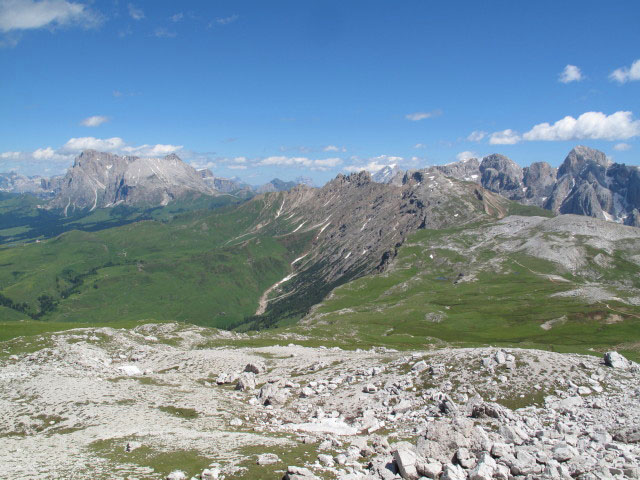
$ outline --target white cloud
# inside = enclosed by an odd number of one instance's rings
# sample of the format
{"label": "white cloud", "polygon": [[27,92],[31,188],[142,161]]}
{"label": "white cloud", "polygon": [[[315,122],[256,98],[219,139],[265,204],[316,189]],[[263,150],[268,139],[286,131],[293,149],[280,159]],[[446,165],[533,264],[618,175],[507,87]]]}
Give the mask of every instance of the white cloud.
{"label": "white cloud", "polygon": [[630,144],[626,143],[619,143],[615,145],[614,145],[613,149],[617,151],[627,151],[631,149],[632,148]]}
{"label": "white cloud", "polygon": [[344,147],[340,147],[333,145],[328,145],[323,148],[324,153],[325,152],[346,152],[346,148]]}
{"label": "white cloud", "polygon": [[0,169],[4,170],[8,168],[23,171],[30,174],[39,173],[41,174],[43,170],[47,170],[47,165],[57,164],[54,170],[59,170],[72,161],[74,154],[65,154],[55,150],[51,147],[47,147],[25,152],[21,151],[11,151],[0,153]]}
{"label": "white cloud", "polygon": [[478,156],[475,152],[469,151],[465,151],[461,152],[456,155],[456,159],[459,161],[464,161],[468,160],[472,158],[478,158]]}
{"label": "white cloud", "polygon": [[128,145],[119,137],[103,139],[92,137],[70,138],[60,149],[55,149],[49,146],[26,152],[18,151],[9,151],[0,153],[0,170],[14,168],[29,174],[40,174],[44,171],[50,171],[50,173],[61,173],[81,151],[91,149],[110,152],[125,155],[134,155],[146,157],[159,157],[182,150],[182,146],[161,144],[134,146]]}
{"label": "white cloud", "polygon": [[609,115],[599,112],[585,112],[577,118],[567,116],[551,125],[547,123],[542,123],[535,126],[523,135],[524,140],[533,141],[537,140],[548,141],[561,141],[582,139],[603,140],[623,140],[640,135],[640,120],[633,120],[631,111],[619,111]]}
{"label": "white cloud", "polygon": [[80,137],[78,138],[71,138],[60,150],[66,153],[77,153],[83,150],[91,149],[101,151],[113,151],[121,149],[125,146],[125,142],[120,137],[114,137],[106,139],[101,139],[93,137]]}
{"label": "white cloud", "polygon": [[4,152],[0,153],[0,158],[3,159],[8,159],[15,160],[19,159],[23,152],[15,151],[6,151],[8,152]]}
{"label": "white cloud", "polygon": [[[372,173],[376,172],[387,166],[393,167],[404,160],[403,157],[382,155],[365,160],[365,164],[354,164],[346,166],[343,169],[350,172],[366,170]],[[358,161],[360,159],[352,158],[352,160]]]}
{"label": "white cloud", "polygon": [[135,20],[140,20],[145,18],[145,14],[141,8],[137,7],[131,3],[129,3],[128,6],[128,11],[130,16]]}
{"label": "white cloud", "polygon": [[622,67],[615,70],[610,74],[609,78],[613,81],[615,81],[621,84],[625,83],[629,81],[636,81],[640,80],[640,59],[636,59],[630,67]]}
{"label": "white cloud", "polygon": [[232,162],[239,164],[245,163],[247,162],[247,158],[243,156],[239,156],[241,157],[236,157],[232,159]]}
{"label": "white cloud", "polygon": [[183,19],[184,16],[182,12],[180,12],[175,14],[170,17],[171,21],[176,22],[178,22]]}
{"label": "white cloud", "polygon": [[228,167],[229,169],[240,170],[246,170],[247,168],[247,166],[245,165],[229,165]]}
{"label": "white cloud", "polygon": [[165,156],[183,149],[183,146],[179,145],[163,144],[151,145],[145,144],[140,146],[126,146],[121,148],[122,152],[132,155],[146,157],[158,157]]}
{"label": "white cloud", "polygon": [[468,135],[467,140],[470,141],[476,142],[480,141],[484,138],[485,138],[487,134],[488,133],[483,131],[477,130],[475,130]]}
{"label": "white cloud", "polygon": [[314,166],[316,169],[325,170],[329,168],[335,167],[342,163],[342,159],[340,158],[328,158],[324,159],[314,160]]}
{"label": "white cloud", "polygon": [[421,143],[416,143],[418,144],[415,144],[413,148],[416,149],[421,149],[426,148],[426,145]]}
{"label": "white cloud", "polygon": [[518,133],[510,129],[506,129],[506,130],[495,132],[490,135],[489,143],[493,145],[510,145],[518,143],[521,139]]}
{"label": "white cloud", "polygon": [[559,76],[559,81],[566,84],[572,82],[578,82],[584,79],[584,77],[579,67],[569,64],[564,67],[564,69]]}
{"label": "white cloud", "polygon": [[417,121],[438,116],[442,113],[440,110],[433,110],[435,111],[427,112],[416,112],[405,115],[405,118],[412,121]]}
{"label": "white cloud", "polygon": [[61,0],[43,0],[39,1],[29,0],[0,0],[0,31],[5,33],[11,31],[36,29],[46,27],[56,27],[76,24],[86,27],[96,26],[99,22],[99,16],[83,4]]}
{"label": "white cloud", "polygon": [[339,158],[335,158],[319,159],[315,160],[305,157],[272,156],[259,160],[256,165],[263,166],[294,166],[311,168],[313,170],[325,170],[338,165],[343,161]]}
{"label": "white cloud", "polygon": [[92,116],[88,117],[83,120],[82,119],[81,125],[88,127],[96,127],[108,121],[110,119],[109,118],[105,116],[95,115],[97,116]]}
{"label": "white cloud", "polygon": [[38,149],[33,152],[33,157],[36,159],[41,159],[48,160],[53,158],[55,154],[54,150],[50,147],[45,147],[47,148],[42,148]]}

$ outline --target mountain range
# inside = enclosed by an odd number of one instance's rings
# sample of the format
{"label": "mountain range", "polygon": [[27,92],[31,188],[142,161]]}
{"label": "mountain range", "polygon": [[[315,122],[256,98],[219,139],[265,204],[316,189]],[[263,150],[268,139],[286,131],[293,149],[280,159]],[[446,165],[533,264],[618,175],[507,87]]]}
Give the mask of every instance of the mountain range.
{"label": "mountain range", "polygon": [[546,162],[537,162],[523,168],[506,156],[495,154],[489,155],[481,160],[474,158],[442,166],[434,166],[429,169],[439,171],[448,176],[480,184],[486,189],[523,204],[539,206],[558,214],[572,214],[583,215],[633,226],[640,227],[640,169],[636,166],[630,166],[611,162],[603,152],[583,146],[576,146],[567,156],[559,168],[554,168]]}
{"label": "mountain range", "polygon": [[[12,193],[31,193],[47,200],[46,208],[67,215],[75,211],[91,211],[97,208],[107,208],[122,204],[148,207],[162,206],[181,198],[194,195],[217,196],[225,194],[244,199],[270,192],[287,191],[299,184],[313,186],[312,179],[300,177],[293,181],[283,181],[277,178],[263,185],[252,186],[237,178],[216,177],[209,169],[196,170],[174,154],[161,158],[144,158],[118,155],[88,150],[81,153],[64,177],[26,177],[14,172],[0,174],[0,191]],[[633,226],[640,227],[640,168],[611,162],[603,152],[583,146],[576,146],[567,156],[558,169],[545,162],[536,162],[527,167],[522,167],[504,155],[492,154],[481,159],[473,158],[448,164],[428,167],[421,172],[439,172],[449,177],[478,184],[487,190],[523,204],[537,206],[559,214],[578,214]],[[405,172],[396,165],[389,165],[372,175],[373,182],[402,185]]]}
{"label": "mountain range", "polygon": [[[588,337],[593,345],[605,331],[608,343],[637,341],[640,229],[584,215],[558,215],[545,207],[552,198],[562,199],[561,187],[570,175],[578,184],[603,171],[618,200],[631,201],[613,174],[622,167],[585,158],[593,152],[576,148],[557,172],[540,164],[521,169],[503,156],[395,173],[387,183],[376,182],[367,171],[337,176],[319,189],[302,184],[283,191],[271,191],[240,201],[211,203],[209,199],[232,198],[230,193],[221,193],[212,174],[184,167],[176,157],[146,161],[88,152],[80,157],[65,178],[53,203],[60,213],[96,209],[82,216],[70,216],[63,230],[39,231],[38,242],[6,243],[0,253],[0,316],[10,320],[45,320],[66,325],[70,322],[106,323],[110,322],[179,321],[246,331],[295,325],[318,338],[336,334],[373,343],[380,335],[399,343],[424,342],[430,335],[440,341],[490,342],[494,338],[540,345]],[[162,202],[172,194],[175,199],[162,208],[134,209],[137,201]],[[4,210],[14,208],[24,196],[0,201]],[[55,210],[38,209],[38,215],[54,216]],[[4,230],[23,231],[25,227],[17,223]],[[182,200],[199,194],[206,202]],[[173,185],[172,178],[191,181]]]}

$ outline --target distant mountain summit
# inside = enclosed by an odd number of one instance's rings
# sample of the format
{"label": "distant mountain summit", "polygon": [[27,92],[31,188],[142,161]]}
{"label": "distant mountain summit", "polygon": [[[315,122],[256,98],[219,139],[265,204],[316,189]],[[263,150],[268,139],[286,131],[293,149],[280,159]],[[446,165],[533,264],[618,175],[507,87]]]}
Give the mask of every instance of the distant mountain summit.
{"label": "distant mountain summit", "polygon": [[21,193],[29,193],[40,197],[51,198],[59,189],[62,176],[58,176],[49,178],[40,176],[25,176],[15,172],[10,172],[6,173],[0,173],[0,192],[23,194]]}
{"label": "distant mountain summit", "polygon": [[507,157],[499,154],[491,154],[480,161],[476,158],[430,168],[453,178],[479,183],[486,189],[523,204],[539,206],[557,213],[584,215],[634,226],[640,227],[640,169],[634,166],[612,163],[603,152],[584,146],[578,146],[571,150],[560,167],[556,169],[546,162],[537,162],[523,168]]}
{"label": "distant mountain summit", "polygon": [[387,184],[392,182],[395,176],[400,173],[403,173],[401,169],[396,165],[388,165],[379,170],[374,174],[372,175],[372,179],[374,182]]}
{"label": "distant mountain summit", "polygon": [[218,195],[218,191],[203,180],[203,176],[173,153],[162,158],[144,158],[132,156],[121,156],[109,153],[86,150],[77,157],[73,165],[61,181],[60,190],[47,207],[51,209],[62,209],[65,215],[72,211],[107,207],[124,204],[158,206],[167,204],[173,200],[193,193],[211,195]]}

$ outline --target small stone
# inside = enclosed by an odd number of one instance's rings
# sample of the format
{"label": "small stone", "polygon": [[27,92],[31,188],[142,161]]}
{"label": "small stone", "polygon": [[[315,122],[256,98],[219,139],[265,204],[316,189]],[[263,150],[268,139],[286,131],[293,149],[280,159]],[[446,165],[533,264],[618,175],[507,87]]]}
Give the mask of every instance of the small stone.
{"label": "small stone", "polygon": [[321,464],[325,466],[330,467],[334,466],[335,462],[331,455],[323,454],[319,454],[318,456],[318,460]]}
{"label": "small stone", "polygon": [[262,362],[251,362],[245,366],[244,372],[250,372],[256,374],[260,374],[266,372],[266,365]]}
{"label": "small stone", "polygon": [[167,475],[166,480],[186,480],[187,478],[186,474],[182,471],[178,470],[176,470]]}
{"label": "small stone", "polygon": [[279,457],[275,454],[271,453],[265,453],[259,455],[256,463],[259,465],[268,465],[277,463],[281,461]]}

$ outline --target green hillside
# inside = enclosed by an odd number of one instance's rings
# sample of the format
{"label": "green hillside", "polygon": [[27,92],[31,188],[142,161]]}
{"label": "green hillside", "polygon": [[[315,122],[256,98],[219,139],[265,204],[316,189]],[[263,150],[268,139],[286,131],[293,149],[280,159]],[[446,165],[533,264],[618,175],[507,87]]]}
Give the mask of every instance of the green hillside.
{"label": "green hillside", "polygon": [[288,273],[290,262],[303,250],[310,234],[277,236],[273,230],[235,238],[249,232],[264,212],[264,204],[258,200],[238,207],[221,208],[213,211],[203,210],[180,215],[167,222],[148,220],[94,232],[72,231],[39,243],[0,247],[0,293],[12,312],[0,311],[1,320],[29,316],[33,319],[60,322],[86,322],[94,324],[125,321],[183,321],[204,325],[224,327],[236,323],[255,312],[260,295],[270,286]]}
{"label": "green hillside", "polygon": [[0,192],[0,245],[49,238],[71,230],[98,231],[143,220],[167,221],[182,213],[204,209],[211,210],[221,207],[240,203],[242,200],[231,195],[209,196],[199,194],[186,196],[163,207],[133,207],[125,205],[88,211],[77,212],[67,217],[63,216],[59,212],[38,208],[47,201],[28,194],[12,194]]}
{"label": "green hillside", "polygon": [[[476,230],[467,228],[438,231],[424,230],[415,233],[400,250],[394,267],[386,274],[363,277],[338,288],[304,320],[299,329],[317,339],[343,339],[337,344],[354,346],[385,345],[402,348],[417,347],[445,342],[460,345],[510,345],[586,352],[590,349],[607,349],[615,346],[637,358],[640,344],[640,308],[619,301],[593,302],[578,296],[554,296],[590,282],[586,278],[564,272],[554,263],[519,252],[498,254],[489,248],[476,248],[472,255],[463,253],[479,241]],[[620,264],[606,271],[606,282],[624,281],[631,271],[638,278],[638,267],[625,260],[621,252],[615,252]],[[620,291],[617,296],[623,297],[626,292]],[[591,251],[593,257],[600,252]]]}

